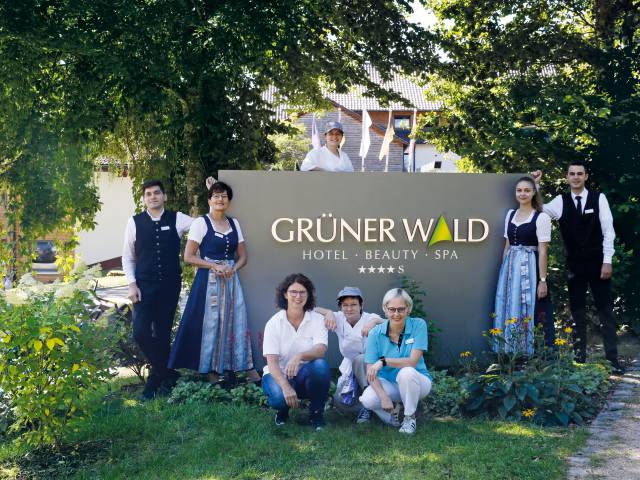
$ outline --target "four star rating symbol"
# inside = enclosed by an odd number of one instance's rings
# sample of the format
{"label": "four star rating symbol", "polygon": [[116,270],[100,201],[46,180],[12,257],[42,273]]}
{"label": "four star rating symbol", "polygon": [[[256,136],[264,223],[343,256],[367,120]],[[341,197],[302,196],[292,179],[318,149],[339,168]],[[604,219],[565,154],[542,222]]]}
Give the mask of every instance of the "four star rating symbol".
{"label": "four star rating symbol", "polygon": [[358,269],[360,274],[373,274],[377,273],[381,274],[388,273],[394,273],[397,268],[391,265],[386,267],[382,265],[378,266],[378,267],[371,265],[367,267],[362,264]]}

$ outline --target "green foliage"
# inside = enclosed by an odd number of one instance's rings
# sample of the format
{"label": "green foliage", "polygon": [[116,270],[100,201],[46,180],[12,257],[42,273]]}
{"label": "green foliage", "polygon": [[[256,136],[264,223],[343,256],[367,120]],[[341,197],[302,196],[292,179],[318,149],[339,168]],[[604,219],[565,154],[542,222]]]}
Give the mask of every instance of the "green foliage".
{"label": "green foliage", "polygon": [[517,371],[510,375],[495,373],[488,373],[480,376],[465,388],[466,398],[463,409],[466,414],[473,416],[518,420],[529,418],[534,422],[544,425],[555,425],[566,426],[570,423],[582,424],[586,420],[594,417],[598,412],[603,401],[603,395],[608,389],[608,368],[600,364],[586,364],[576,368],[555,369],[553,364],[540,369],[526,369]]}
{"label": "green foliage", "polygon": [[544,348],[540,329],[536,330],[535,352],[527,357],[520,352],[505,353],[504,345],[508,343],[500,330],[492,329],[488,335],[491,346],[498,346],[497,363],[492,364],[485,373],[467,377],[469,381],[464,386],[465,397],[462,409],[466,415],[492,418],[496,417],[507,420],[529,420],[544,425],[557,425],[566,426],[571,423],[580,425],[597,414],[609,387],[609,367],[599,363],[574,364],[572,348],[569,338],[572,328],[565,328],[555,341],[555,350]]}
{"label": "green foliage", "polygon": [[310,148],[310,140],[305,134],[304,128],[298,124],[290,124],[290,132],[271,135],[270,139],[273,143],[276,150],[275,157],[275,163],[271,165],[270,170],[287,171],[297,170]]}
{"label": "green foliage", "polygon": [[217,385],[213,385],[209,383],[196,381],[186,381],[180,380],[172,392],[168,402],[179,404],[190,404],[200,402],[206,403],[225,402],[248,404],[263,406],[267,406],[267,400],[261,388],[251,382],[246,383],[230,389],[226,390]]}
{"label": "green foliage", "polygon": [[428,396],[423,399],[422,403],[426,412],[435,416],[461,416],[460,408],[464,401],[466,393],[462,386],[466,379],[448,375],[446,370],[430,370],[432,377],[432,388]]}
{"label": "green foliage", "polygon": [[2,437],[7,431],[11,424],[13,424],[15,420],[11,406],[10,397],[2,390],[0,390],[0,437]]}
{"label": "green foliage", "polygon": [[53,443],[65,429],[71,419],[80,418],[87,414],[94,403],[90,401],[91,394],[109,378],[110,355],[109,351],[113,337],[111,330],[102,324],[91,321],[89,308],[92,304],[90,289],[95,271],[91,270],[85,272],[77,271],[70,282],[44,285],[36,282],[29,276],[24,276],[17,288],[5,291],[0,301],[0,388],[9,396],[15,419],[10,427],[13,432],[19,432],[23,440],[31,444]]}
{"label": "green foliage", "polygon": [[429,348],[425,355],[425,359],[428,366],[431,362],[435,356],[434,349],[437,345],[436,336],[441,330],[436,324],[434,320],[427,317],[424,307],[423,299],[426,293],[418,282],[406,276],[402,276],[401,286],[411,297],[413,301],[413,308],[410,315],[413,317],[422,318],[427,322],[428,330],[428,344]]}
{"label": "green foliage", "polygon": [[[640,283],[626,280],[640,269],[640,199],[636,191],[640,178],[640,45],[640,19],[634,2],[612,2],[536,0],[495,1],[432,0],[425,2],[438,18],[432,37],[444,54],[441,62],[431,68],[425,77],[430,97],[445,104],[438,123],[425,116],[424,121],[437,124],[422,135],[444,151],[454,151],[485,172],[527,172],[540,168],[544,171],[543,186],[545,194],[556,194],[563,190],[567,161],[574,159],[586,160],[592,172],[589,187],[606,193],[613,212],[617,237],[614,277],[619,298],[615,306],[627,324],[636,325],[640,314]],[[557,285],[564,285],[564,278],[558,278]]]}
{"label": "green foliage", "polygon": [[[138,0],[114,3],[63,0],[44,8],[34,0],[4,3],[0,7],[0,93],[2,118],[6,120],[6,158],[13,158],[26,139],[20,127],[46,120],[47,132],[65,132],[77,142],[68,145],[98,145],[101,153],[112,155],[118,167],[130,162],[130,173],[137,185],[144,177],[154,176],[166,181],[171,207],[202,209],[206,205],[202,179],[220,169],[252,168],[273,162],[275,151],[269,135],[283,131],[264,93],[274,86],[277,100],[306,108],[324,103],[325,89],[346,92],[354,84],[363,84],[368,94],[387,100],[400,97],[376,84],[366,74],[365,64],[373,64],[385,80],[393,71],[417,71],[416,58],[424,62],[433,57],[420,27],[407,21],[408,1],[386,2],[339,0],[327,8],[326,3],[273,0],[254,2],[151,2]],[[20,108],[12,110],[13,100]]]}

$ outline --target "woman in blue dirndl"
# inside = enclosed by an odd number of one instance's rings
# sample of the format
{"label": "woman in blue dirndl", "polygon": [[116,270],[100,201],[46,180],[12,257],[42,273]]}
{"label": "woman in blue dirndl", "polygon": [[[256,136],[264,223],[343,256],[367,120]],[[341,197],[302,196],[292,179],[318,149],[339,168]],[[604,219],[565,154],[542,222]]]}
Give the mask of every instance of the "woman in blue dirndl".
{"label": "woman in blue dirndl", "polygon": [[502,332],[505,343],[494,342],[494,350],[498,352],[516,353],[532,355],[534,345],[534,325],[543,324],[545,343],[549,346],[553,345],[555,335],[553,320],[553,313],[546,280],[547,273],[548,245],[551,235],[551,221],[549,216],[542,211],[543,203],[532,179],[528,177],[522,177],[516,184],[516,197],[520,208],[509,210],[505,219],[505,244],[496,293],[494,327]]}
{"label": "woman in blue dirndl", "polygon": [[247,258],[243,235],[237,220],[226,216],[226,211],[233,196],[232,188],[223,182],[215,182],[208,191],[210,212],[192,222],[184,255],[185,262],[197,266],[197,271],[172,349],[169,361],[169,368],[185,368],[208,374],[213,381],[226,372],[247,372],[249,381],[259,381],[260,377],[254,369],[251,346],[251,336],[248,326],[246,306],[237,271],[246,264]]}

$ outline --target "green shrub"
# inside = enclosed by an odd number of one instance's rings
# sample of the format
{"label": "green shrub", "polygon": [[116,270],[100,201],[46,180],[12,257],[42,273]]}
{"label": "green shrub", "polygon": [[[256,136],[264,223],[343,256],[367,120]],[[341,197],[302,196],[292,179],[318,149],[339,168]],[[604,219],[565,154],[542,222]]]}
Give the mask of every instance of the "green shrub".
{"label": "green shrub", "polygon": [[5,434],[10,426],[15,420],[11,406],[10,400],[4,391],[0,390],[0,436]]}
{"label": "green shrub", "polygon": [[110,354],[113,332],[105,324],[91,320],[91,310],[94,304],[90,290],[96,271],[76,271],[73,278],[67,282],[44,285],[37,282],[29,275],[23,277],[18,287],[4,292],[0,299],[0,387],[9,397],[15,418],[10,427],[11,431],[20,433],[22,439],[31,444],[53,443],[70,420],[88,414],[92,404],[91,395],[109,376]]}
{"label": "green shrub", "polygon": [[[507,353],[501,348],[502,353],[496,356],[497,362],[489,367],[486,373],[473,376],[464,388],[466,394],[461,410],[468,416],[475,416],[516,420],[525,419],[544,425],[559,425],[566,426],[571,423],[581,424],[587,419],[594,417],[600,409],[604,397],[609,387],[609,367],[598,363],[580,364],[573,362],[573,354],[569,335],[572,329],[567,327],[561,331],[555,342],[556,350],[544,348],[540,339],[540,331],[536,332],[536,349],[533,355],[526,357],[521,353]],[[492,344],[505,345],[506,341],[499,329],[491,329],[489,338]]]}
{"label": "green shrub", "polygon": [[460,408],[464,400],[465,392],[463,388],[466,378],[460,378],[448,375],[446,370],[435,370],[430,372],[432,376],[432,388],[428,396],[423,399],[422,403],[426,412],[438,416],[460,416]]}
{"label": "green shrub", "polygon": [[183,404],[188,404],[201,402],[206,403],[223,402],[244,403],[258,405],[266,405],[267,401],[262,389],[253,383],[248,383],[240,385],[227,391],[219,386],[205,382],[197,381],[189,381],[179,380],[178,385],[174,388],[168,401],[170,403]]}

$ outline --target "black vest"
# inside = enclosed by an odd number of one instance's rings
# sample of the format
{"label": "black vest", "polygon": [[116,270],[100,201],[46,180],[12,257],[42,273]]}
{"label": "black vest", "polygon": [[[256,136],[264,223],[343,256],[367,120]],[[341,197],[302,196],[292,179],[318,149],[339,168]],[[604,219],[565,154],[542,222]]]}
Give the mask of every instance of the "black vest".
{"label": "black vest", "polygon": [[595,261],[601,263],[603,255],[603,235],[599,218],[599,192],[589,191],[584,205],[583,212],[591,211],[582,215],[578,212],[570,192],[562,195],[563,207],[562,214],[559,220],[559,225],[564,244],[567,261],[572,262]]}
{"label": "black vest", "polygon": [[532,218],[529,222],[521,224],[517,226],[511,222],[517,210],[514,209],[511,213],[508,220],[507,233],[510,246],[538,246],[537,229],[536,222],[539,216],[540,212],[535,211]]}
{"label": "black vest", "polygon": [[165,210],[158,222],[153,220],[146,211],[139,213],[133,217],[136,227],[135,253],[136,257],[136,265],[135,274],[137,280],[148,281],[172,281],[179,280],[181,271],[179,258],[180,248],[180,240],[176,228],[176,212]]}

